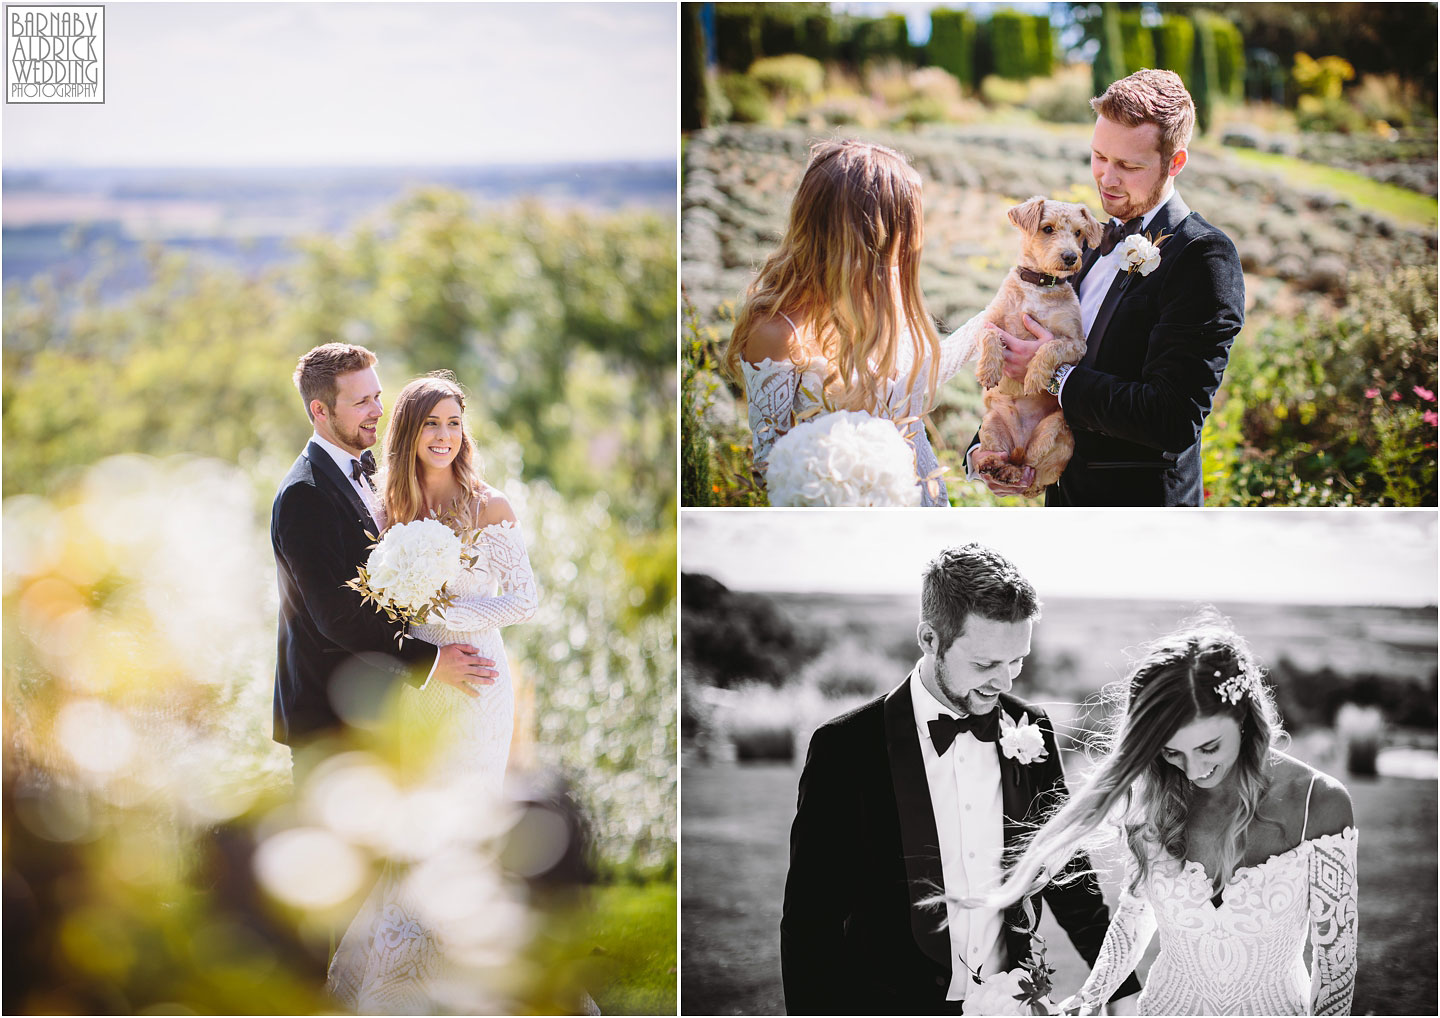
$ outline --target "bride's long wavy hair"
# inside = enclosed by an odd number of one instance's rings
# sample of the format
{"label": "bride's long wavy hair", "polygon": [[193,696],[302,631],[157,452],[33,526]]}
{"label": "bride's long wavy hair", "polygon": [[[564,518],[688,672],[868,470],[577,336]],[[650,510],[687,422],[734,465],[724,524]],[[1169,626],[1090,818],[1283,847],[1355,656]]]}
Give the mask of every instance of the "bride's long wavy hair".
{"label": "bride's long wavy hair", "polygon": [[[927,406],[935,390],[939,361],[939,337],[920,290],[919,267],[923,238],[922,178],[898,151],[850,139],[815,144],[790,209],[788,224],[778,249],[768,257],[748,291],[725,353],[724,364],[729,374],[743,385],[740,361],[754,326],[785,312],[799,325],[811,323],[820,353],[830,366],[825,389],[838,408],[874,412],[880,407],[883,384],[897,375],[904,323],[914,350],[908,383],[913,389],[925,364]],[[792,360],[814,353],[792,347]]]}
{"label": "bride's long wavy hair", "polygon": [[468,496],[457,507],[457,523],[463,528],[476,528],[483,501],[481,468],[474,441],[465,418],[466,394],[450,371],[437,371],[413,380],[403,388],[395,401],[384,445],[384,463],[381,481],[388,525],[410,522],[429,514],[421,484],[419,449],[425,421],[438,403],[447,398],[456,400],[461,410],[462,438],[460,447],[451,466],[454,476]]}
{"label": "bride's long wavy hair", "polygon": [[[1072,880],[1087,871],[1069,865],[1083,851],[1116,842],[1118,828],[1138,864],[1130,890],[1134,891],[1148,876],[1152,862],[1161,858],[1185,859],[1187,823],[1194,786],[1182,770],[1166,762],[1161,751],[1177,730],[1198,719],[1228,715],[1240,726],[1241,745],[1234,767],[1240,801],[1223,834],[1219,871],[1215,876],[1216,890],[1228,883],[1244,855],[1247,828],[1254,821],[1275,823],[1258,812],[1270,782],[1268,763],[1272,751],[1285,739],[1273,695],[1245,642],[1215,609],[1206,609],[1177,631],[1150,644],[1124,684],[1107,688],[1106,699],[1114,705],[1105,733],[1097,738],[1105,754],[1084,786],[1035,831],[990,903],[1008,906],[1043,888],[1051,879]],[[1233,676],[1249,679],[1249,690],[1234,704],[1219,697],[1216,687]]]}

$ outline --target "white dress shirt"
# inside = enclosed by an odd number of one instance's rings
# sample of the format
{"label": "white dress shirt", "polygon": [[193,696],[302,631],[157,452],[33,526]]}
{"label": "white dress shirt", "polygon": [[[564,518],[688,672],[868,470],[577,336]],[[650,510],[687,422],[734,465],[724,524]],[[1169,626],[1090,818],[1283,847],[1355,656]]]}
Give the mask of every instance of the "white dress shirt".
{"label": "white dress shirt", "polygon": [[358,480],[353,477],[352,463],[360,459],[316,433],[312,434],[312,440],[329,454],[359,496],[369,512],[377,527],[384,529],[385,522],[379,498],[364,479],[364,475]]}
{"label": "white dress shirt", "polygon": [[[959,717],[955,711],[940,703],[921,682],[918,666],[911,676],[912,702],[938,836],[945,892],[949,896],[977,896],[999,885],[1004,847],[1004,825],[998,747],[981,741],[967,732],[959,733],[944,755],[937,754],[928,729],[928,722],[942,715]],[[948,927],[951,949],[952,977],[946,999],[963,1000],[972,986],[970,971],[988,975],[1009,968],[1000,909],[967,908],[947,902]]]}

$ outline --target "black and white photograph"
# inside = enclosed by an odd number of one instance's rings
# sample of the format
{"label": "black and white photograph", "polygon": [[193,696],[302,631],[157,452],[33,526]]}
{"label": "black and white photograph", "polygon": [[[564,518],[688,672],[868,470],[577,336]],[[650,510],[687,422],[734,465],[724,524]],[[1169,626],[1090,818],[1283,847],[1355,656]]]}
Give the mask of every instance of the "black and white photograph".
{"label": "black and white photograph", "polygon": [[682,513],[682,766],[681,1011],[696,1014],[1405,1014],[1430,1010],[1436,995],[1436,516],[1430,511],[1023,512],[1019,511],[767,510]]}

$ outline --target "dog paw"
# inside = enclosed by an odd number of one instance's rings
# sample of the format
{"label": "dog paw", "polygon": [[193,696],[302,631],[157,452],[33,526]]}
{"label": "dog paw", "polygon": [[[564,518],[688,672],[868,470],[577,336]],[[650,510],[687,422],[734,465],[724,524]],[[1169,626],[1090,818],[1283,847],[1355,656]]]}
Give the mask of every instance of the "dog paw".
{"label": "dog paw", "polygon": [[992,356],[988,351],[980,360],[977,366],[976,373],[977,379],[983,388],[988,389],[994,388],[1000,384],[1003,376],[1003,358],[998,355]]}

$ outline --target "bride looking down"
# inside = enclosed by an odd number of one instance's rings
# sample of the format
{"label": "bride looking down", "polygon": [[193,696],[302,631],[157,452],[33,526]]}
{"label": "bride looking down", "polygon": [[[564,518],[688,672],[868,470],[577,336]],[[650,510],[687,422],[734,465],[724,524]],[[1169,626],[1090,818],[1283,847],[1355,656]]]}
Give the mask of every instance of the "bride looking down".
{"label": "bride looking down", "polygon": [[[1356,829],[1349,795],[1341,783],[1279,750],[1284,737],[1271,691],[1243,641],[1218,615],[1207,611],[1196,623],[1156,642],[1128,679],[1124,709],[1114,720],[1113,747],[1078,793],[1038,830],[995,898],[1014,903],[1099,836],[1117,830],[1125,851],[1125,877],[1100,956],[1078,996],[1083,1013],[1098,1013],[1099,1006],[1137,963],[1157,930],[1161,948],[1137,1001],[1139,1013],[1152,1015],[1349,1014],[1355,984],[1357,931]],[[1303,957],[1308,931],[1314,962],[1308,972]]]}

